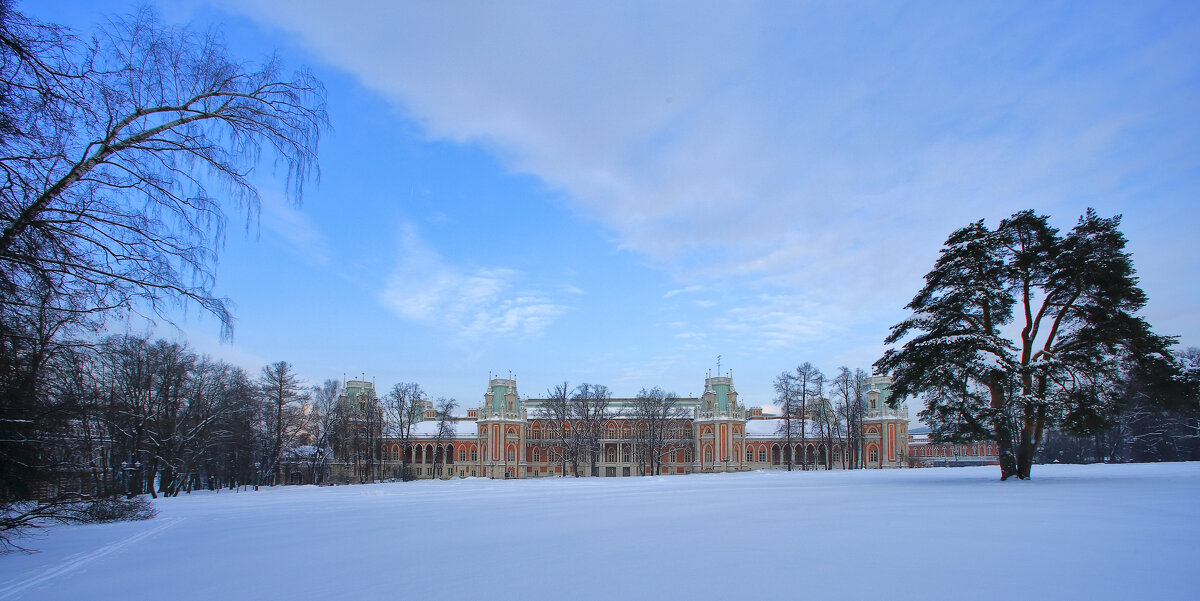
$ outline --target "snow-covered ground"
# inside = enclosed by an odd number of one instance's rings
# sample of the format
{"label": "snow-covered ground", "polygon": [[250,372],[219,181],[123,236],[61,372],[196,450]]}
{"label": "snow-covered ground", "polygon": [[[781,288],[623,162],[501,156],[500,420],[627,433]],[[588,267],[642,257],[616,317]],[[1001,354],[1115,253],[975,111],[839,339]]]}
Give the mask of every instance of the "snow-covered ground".
{"label": "snow-covered ground", "polygon": [[476,479],[323,488],[290,487],[238,493],[200,494],[158,501],[159,517],[146,522],[57,527],[22,543],[41,552],[0,556],[0,598],[81,601],[131,598],[296,600],[414,599],[1200,599],[1200,463],[1139,465],[1035,466],[1033,481],[1000,483],[996,467],[844,472],[774,472],[646,478],[495,481]]}

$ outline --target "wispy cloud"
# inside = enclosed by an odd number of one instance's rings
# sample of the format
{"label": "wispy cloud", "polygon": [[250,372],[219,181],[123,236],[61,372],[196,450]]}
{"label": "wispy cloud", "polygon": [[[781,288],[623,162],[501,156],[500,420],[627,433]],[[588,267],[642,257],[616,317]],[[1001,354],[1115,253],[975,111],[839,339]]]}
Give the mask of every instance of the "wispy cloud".
{"label": "wispy cloud", "polygon": [[288,246],[289,250],[306,258],[319,265],[330,264],[332,255],[329,240],[313,221],[311,217],[278,193],[262,192],[261,197],[261,223],[264,228],[279,238]]}
{"label": "wispy cloud", "polygon": [[671,290],[664,294],[663,298],[670,298],[680,294],[698,292],[704,289],[699,285],[691,285],[684,288],[676,289]]}
{"label": "wispy cloud", "polygon": [[464,336],[473,337],[490,334],[537,335],[566,311],[566,307],[538,292],[520,291],[515,288],[523,276],[516,270],[490,267],[460,267],[449,264],[421,240],[413,226],[405,224],[401,229],[399,253],[396,266],[380,295],[382,304],[403,318],[450,329]]}
{"label": "wispy cloud", "polygon": [[748,346],[762,350],[792,347],[834,337],[851,323],[844,312],[831,310],[821,304],[792,295],[760,295],[751,301],[739,304],[726,315],[717,318],[714,323],[714,329],[730,337],[743,341]]}

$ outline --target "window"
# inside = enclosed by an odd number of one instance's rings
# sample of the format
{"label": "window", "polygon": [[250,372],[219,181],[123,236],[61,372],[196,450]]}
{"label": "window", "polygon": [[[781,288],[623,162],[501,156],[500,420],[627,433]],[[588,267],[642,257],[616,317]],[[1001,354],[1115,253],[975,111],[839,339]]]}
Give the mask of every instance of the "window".
{"label": "window", "polygon": [[767,459],[766,454],[766,447],[760,447],[758,451],[758,462],[766,462]]}
{"label": "window", "polygon": [[746,452],[746,462],[751,462],[754,460],[754,456],[753,449],[747,447]]}
{"label": "window", "polygon": [[606,461],[611,463],[612,462],[616,462],[616,448],[609,446],[606,451]]}
{"label": "window", "polygon": [[474,447],[470,451],[470,460],[473,461],[477,461],[478,459],[477,451]]}
{"label": "window", "polygon": [[711,447],[705,447],[704,458],[704,462],[708,464],[713,464],[713,452]]}
{"label": "window", "polygon": [[625,446],[622,451],[622,461],[626,463],[631,462],[631,452],[629,447]]}
{"label": "window", "polygon": [[869,450],[869,461],[873,463],[878,463],[879,457],[878,450],[873,447]]}
{"label": "window", "polygon": [[507,461],[511,462],[515,461],[515,448],[509,447],[507,450]]}
{"label": "window", "polygon": [[541,458],[540,449],[535,446],[532,451],[532,460],[535,462],[540,462]]}
{"label": "window", "polygon": [[466,461],[466,450],[464,449],[460,449],[458,453],[458,458],[459,462]]}

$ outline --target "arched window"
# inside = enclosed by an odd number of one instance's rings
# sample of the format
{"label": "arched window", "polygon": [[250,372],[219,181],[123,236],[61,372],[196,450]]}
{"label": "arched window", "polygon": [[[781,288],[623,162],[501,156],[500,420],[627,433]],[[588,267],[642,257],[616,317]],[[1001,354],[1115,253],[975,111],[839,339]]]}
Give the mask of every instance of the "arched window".
{"label": "arched window", "polygon": [[868,454],[869,461],[872,463],[877,463],[879,460],[879,455],[878,450],[874,447],[870,447]]}
{"label": "arched window", "polygon": [[606,450],[606,461],[610,463],[616,462],[616,451],[615,447],[609,446]]}
{"label": "arched window", "polygon": [[473,462],[478,461],[478,453],[476,448],[472,447],[470,451],[470,460]]}
{"label": "arched window", "polygon": [[532,451],[532,460],[535,462],[541,462],[541,457],[540,450],[538,447],[534,447]]}
{"label": "arched window", "polygon": [[514,462],[516,459],[515,454],[516,456],[516,448],[510,445],[507,449],[507,460],[510,462]]}
{"label": "arched window", "polygon": [[627,445],[622,448],[622,461],[628,464],[631,460],[631,454],[630,447]]}
{"label": "arched window", "polygon": [[754,450],[750,447],[746,447],[746,462],[753,462],[754,458]]}
{"label": "arched window", "polygon": [[713,464],[713,451],[711,446],[706,445],[704,449],[704,462],[707,464]]}

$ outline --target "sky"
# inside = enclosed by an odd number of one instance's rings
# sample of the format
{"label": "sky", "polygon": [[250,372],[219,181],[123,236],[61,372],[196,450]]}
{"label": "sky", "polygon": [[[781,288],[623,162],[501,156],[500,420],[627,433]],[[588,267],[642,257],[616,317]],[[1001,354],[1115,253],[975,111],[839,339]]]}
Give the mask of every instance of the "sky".
{"label": "sky", "polygon": [[[289,67],[309,67],[326,85],[332,128],[320,141],[321,178],[297,207],[284,199],[284,184],[266,163],[254,174],[264,198],[259,220],[231,210],[215,290],[234,303],[235,338],[223,343],[215,320],[192,309],[146,333],[177,339],[256,372],[266,363],[288,360],[308,382],[365,375],[383,392],[398,382],[418,381],[431,397],[456,397],[465,407],[481,403],[489,373],[515,374],[521,394],[537,397],[559,382],[605,384],[622,397],[656,385],[681,395],[699,395],[708,370],[731,371],[742,400],[753,407],[771,403],[773,377],[808,361],[832,377],[841,365],[869,370],[951,231],[982,218],[991,226],[1017,211],[1032,208],[1066,231],[1089,206],[1106,216],[1119,214],[1148,304],[1142,313],[1158,333],[1179,336],[1182,347],[1200,345],[1196,234],[1200,198],[1200,4],[1173,2],[839,3],[603,2],[319,2],[268,0],[185,0],[153,3],[165,21],[221,31],[232,53],[251,63],[276,52]],[[44,0],[18,6],[35,17],[86,31],[108,13],[133,10],[133,3]]]}

